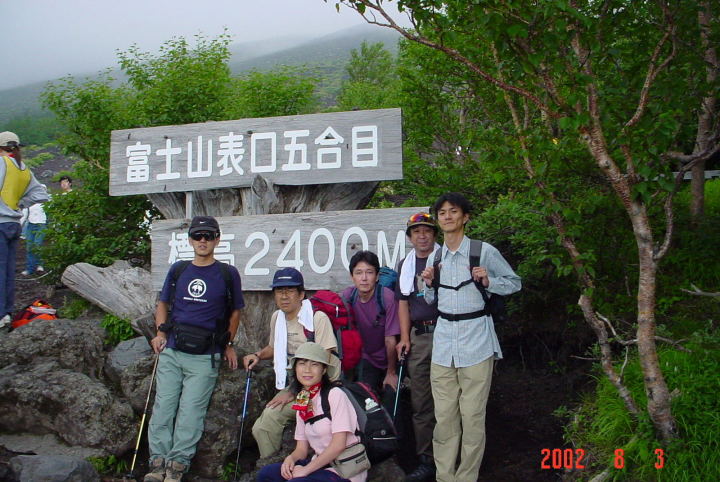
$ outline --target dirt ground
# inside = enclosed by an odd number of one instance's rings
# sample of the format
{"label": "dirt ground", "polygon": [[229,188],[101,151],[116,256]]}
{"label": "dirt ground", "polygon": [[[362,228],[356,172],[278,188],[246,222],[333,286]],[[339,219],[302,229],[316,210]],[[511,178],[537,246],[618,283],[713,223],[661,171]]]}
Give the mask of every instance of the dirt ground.
{"label": "dirt ground", "polygon": [[[539,481],[562,480],[562,471],[540,469],[542,449],[563,448],[562,421],[554,416],[552,412],[562,405],[571,406],[577,399],[577,380],[588,379],[582,375],[570,377],[546,367],[539,368],[523,367],[520,359],[507,349],[504,360],[496,365],[487,413],[487,445],[478,481]],[[19,273],[24,269],[25,251],[21,241],[18,251],[16,274],[16,307],[21,308],[39,297],[46,299],[56,308],[61,307],[72,294],[67,288],[59,286],[50,290],[35,276],[23,276]],[[401,451],[397,462],[407,470],[412,470],[412,451]]]}

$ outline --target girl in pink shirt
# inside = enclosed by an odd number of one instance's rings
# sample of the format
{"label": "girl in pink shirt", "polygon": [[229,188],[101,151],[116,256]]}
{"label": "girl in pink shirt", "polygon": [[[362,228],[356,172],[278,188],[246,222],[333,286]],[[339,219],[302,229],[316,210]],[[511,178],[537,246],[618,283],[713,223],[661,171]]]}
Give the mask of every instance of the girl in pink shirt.
{"label": "girl in pink shirt", "polygon": [[[297,442],[295,450],[281,463],[272,464],[262,468],[257,477],[258,482],[310,481],[315,482],[339,482],[343,481],[364,482],[368,476],[366,470],[348,479],[342,478],[330,465],[345,448],[360,441],[359,437],[355,434],[359,429],[357,418],[353,406],[345,393],[340,388],[331,388],[328,393],[328,400],[332,417],[323,417],[321,388],[330,384],[331,372],[338,368],[328,364],[329,353],[320,344],[309,342],[298,347],[295,357],[290,360],[290,365],[295,374],[295,387],[298,394],[292,408],[297,410],[295,438]],[[308,458],[311,447],[315,454],[312,458]]]}

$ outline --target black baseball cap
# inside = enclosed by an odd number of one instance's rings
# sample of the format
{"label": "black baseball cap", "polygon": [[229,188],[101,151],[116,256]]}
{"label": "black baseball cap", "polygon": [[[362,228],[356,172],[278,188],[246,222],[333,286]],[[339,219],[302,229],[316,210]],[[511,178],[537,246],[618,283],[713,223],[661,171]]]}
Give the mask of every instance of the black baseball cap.
{"label": "black baseball cap", "polygon": [[214,233],[220,232],[219,224],[215,218],[211,216],[195,216],[192,220],[188,232],[190,235],[196,232],[204,231]]}

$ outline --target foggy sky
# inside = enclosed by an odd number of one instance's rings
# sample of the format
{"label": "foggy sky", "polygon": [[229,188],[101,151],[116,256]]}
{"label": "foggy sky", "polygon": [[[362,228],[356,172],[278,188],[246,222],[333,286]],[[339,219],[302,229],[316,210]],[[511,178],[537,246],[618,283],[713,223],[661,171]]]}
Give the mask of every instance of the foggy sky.
{"label": "foggy sky", "polygon": [[2,51],[6,65],[12,65],[0,79],[0,90],[35,82],[50,80],[69,74],[93,74],[105,68],[117,66],[116,49],[123,51],[135,43],[144,51],[155,51],[165,41],[175,36],[182,36],[190,40],[199,32],[208,37],[217,37],[226,26],[235,43],[271,39],[277,37],[303,37],[312,38],[366,23],[357,13],[342,6],[338,14],[333,0],[250,0],[0,0],[0,17],[3,21]]}

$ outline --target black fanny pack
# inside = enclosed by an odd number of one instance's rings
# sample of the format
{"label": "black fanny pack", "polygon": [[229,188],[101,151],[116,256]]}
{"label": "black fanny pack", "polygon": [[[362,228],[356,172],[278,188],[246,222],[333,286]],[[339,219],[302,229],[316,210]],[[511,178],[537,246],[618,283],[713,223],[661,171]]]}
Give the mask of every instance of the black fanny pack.
{"label": "black fanny pack", "polygon": [[191,354],[203,354],[209,351],[216,343],[216,332],[192,325],[175,323],[173,327],[173,331],[175,338],[175,348],[183,352]]}

